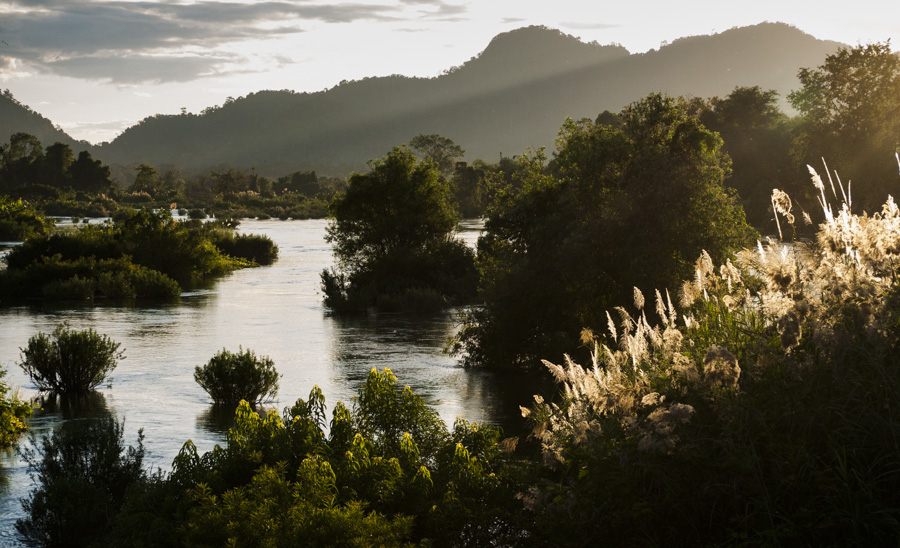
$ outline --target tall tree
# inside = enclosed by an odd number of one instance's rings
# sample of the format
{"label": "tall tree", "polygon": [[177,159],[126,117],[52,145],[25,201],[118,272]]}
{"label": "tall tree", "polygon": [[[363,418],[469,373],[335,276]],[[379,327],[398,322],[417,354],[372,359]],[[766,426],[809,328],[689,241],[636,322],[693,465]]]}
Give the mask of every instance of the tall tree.
{"label": "tall tree", "polygon": [[819,166],[822,158],[842,175],[844,182],[852,178],[854,202],[871,212],[882,204],[897,173],[895,154],[900,146],[900,56],[892,51],[889,42],[840,49],[827,57],[824,64],[815,69],[802,68],[798,74],[802,88],[789,94],[789,101],[800,112],[802,124],[793,149],[798,162]]}
{"label": "tall tree", "polygon": [[469,364],[502,367],[539,366],[539,358],[576,352],[581,328],[605,331],[607,309],[630,302],[635,284],[650,296],[655,289],[675,288],[681,280],[690,277],[694,262],[703,249],[720,261],[734,248],[751,242],[754,235],[734,197],[722,184],[730,163],[719,136],[705,128],[681,100],[654,94],[624,108],[616,126],[584,120],[566,122],[561,130],[551,171],[546,169],[541,154],[520,157],[524,189],[516,195],[500,196],[489,215],[484,236],[480,239],[478,261],[484,307],[473,311],[459,341]]}
{"label": "tall tree", "polygon": [[98,160],[93,159],[88,151],[81,151],[77,159],[71,165],[69,172],[71,182],[71,186],[77,190],[81,190],[92,193],[105,193],[110,192],[115,187],[110,177],[110,168]]}
{"label": "tall tree", "polygon": [[[327,229],[326,240],[333,245],[340,274],[350,286],[337,287],[333,273],[323,272],[327,304],[337,306],[347,295],[338,295],[347,291],[363,300],[388,295],[401,295],[412,288],[432,290],[451,298],[461,298],[473,289],[474,265],[471,251],[453,237],[458,219],[458,214],[450,198],[449,186],[432,162],[419,162],[407,147],[397,147],[382,159],[372,162],[370,173],[351,175],[347,192],[335,198],[330,208],[332,219]],[[376,302],[357,302],[362,306],[371,306]]]}
{"label": "tall tree", "polygon": [[422,158],[426,160],[430,160],[436,163],[440,172],[446,177],[453,172],[456,161],[460,159],[464,156],[465,152],[461,147],[457,145],[450,139],[437,134],[419,134],[410,140],[409,145],[410,149]]}

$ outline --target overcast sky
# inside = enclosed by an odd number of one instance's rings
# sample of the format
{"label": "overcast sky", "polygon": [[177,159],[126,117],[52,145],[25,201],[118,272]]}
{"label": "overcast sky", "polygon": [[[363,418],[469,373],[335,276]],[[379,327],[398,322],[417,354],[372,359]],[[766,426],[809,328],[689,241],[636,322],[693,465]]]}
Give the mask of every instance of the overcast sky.
{"label": "overcast sky", "polygon": [[496,34],[528,25],[544,25],[601,44],[620,43],[632,52],[642,52],[679,37],[720,32],[729,28],[769,21],[787,22],[819,38],[852,44],[888,40],[900,45],[900,6],[896,0],[815,1],[759,0],[748,2],[685,0],[613,2],[608,0],[357,0],[353,1],[299,0],[0,0],[0,88],[9,89],[16,98],[62,126],[73,137],[96,142],[113,139],[121,130],[149,115],[178,113],[182,107],[194,112],[261,89],[323,90],[345,80],[384,75],[434,76],[479,54]]}

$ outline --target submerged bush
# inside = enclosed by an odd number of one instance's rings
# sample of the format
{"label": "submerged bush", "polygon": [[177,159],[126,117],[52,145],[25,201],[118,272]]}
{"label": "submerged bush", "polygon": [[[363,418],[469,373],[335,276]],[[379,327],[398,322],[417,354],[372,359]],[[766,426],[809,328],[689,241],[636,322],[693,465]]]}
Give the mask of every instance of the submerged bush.
{"label": "submerged bush", "polygon": [[211,235],[211,239],[214,245],[223,253],[229,256],[246,260],[261,265],[270,265],[276,261],[278,254],[278,248],[270,238],[264,235],[242,234],[235,234],[230,230],[216,230]]}
{"label": "submerged bush", "polygon": [[31,545],[43,547],[74,547],[89,546],[104,534],[110,526],[112,519],[123,508],[128,488],[147,479],[147,475],[142,466],[144,453],[142,432],[138,433],[137,447],[125,447],[123,441],[123,424],[109,417],[84,421],[69,421],[42,440],[40,451],[30,450],[22,452],[37,488],[22,502],[26,516],[16,522],[16,529]]}
{"label": "submerged bush", "polygon": [[71,330],[66,323],[60,325],[48,336],[41,332],[30,338],[26,347],[22,351],[23,359],[20,365],[25,372],[37,386],[40,391],[48,390],[61,393],[82,392],[91,390],[103,382],[124,356],[119,350],[120,344],[90,329],[83,331]]}
{"label": "submerged bush", "polygon": [[274,398],[278,390],[279,375],[275,369],[274,362],[268,357],[258,357],[250,350],[239,349],[239,353],[233,353],[224,349],[218,353],[203,367],[197,366],[194,373],[195,380],[213,399],[213,404],[234,407],[243,399],[252,405]]}

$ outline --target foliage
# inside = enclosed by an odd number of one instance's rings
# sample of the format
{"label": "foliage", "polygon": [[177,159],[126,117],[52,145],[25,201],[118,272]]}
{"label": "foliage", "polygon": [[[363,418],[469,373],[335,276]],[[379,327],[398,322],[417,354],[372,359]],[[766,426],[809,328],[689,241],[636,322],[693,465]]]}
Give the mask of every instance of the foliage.
{"label": "foliage", "polygon": [[242,234],[235,234],[233,230],[221,229],[210,233],[211,241],[220,251],[226,255],[243,259],[259,265],[270,265],[276,261],[278,254],[278,248],[270,238],[264,235]]}
{"label": "foliage", "polygon": [[23,241],[31,236],[49,234],[53,229],[53,223],[20,199],[14,201],[3,194],[0,198],[0,241]]}
{"label": "foliage", "polygon": [[274,363],[268,356],[259,358],[250,350],[243,351],[241,348],[236,354],[224,349],[212,358],[202,367],[196,366],[193,379],[213,398],[213,404],[234,407],[243,400],[254,406],[258,403],[273,398],[277,394],[279,375],[275,369]]}
{"label": "foliage", "polygon": [[[890,42],[841,48],[816,69],[801,68],[798,75],[802,87],[788,96],[793,107],[799,111],[801,121],[793,152],[799,165],[818,164],[822,156],[841,166],[841,172],[851,180],[865,183],[854,187],[856,206],[868,211],[877,211],[884,195],[892,191],[889,184],[897,170],[896,157],[900,134],[900,55],[891,51]],[[815,194],[806,205],[808,210],[815,206]]]}
{"label": "foliage", "polygon": [[[568,357],[563,365],[544,363],[565,388],[565,396],[556,404],[537,399],[529,414],[543,454],[542,476],[523,499],[536,513],[538,535],[568,546],[596,544],[621,545],[876,545],[893,543],[899,521],[900,454],[896,448],[900,425],[890,412],[900,394],[900,371],[896,353],[900,304],[894,266],[897,260],[900,211],[890,197],[880,213],[870,217],[853,215],[847,202],[836,213],[827,202],[824,183],[813,174],[825,217],[814,242],[786,245],[774,240],[739,253],[736,264],[727,259],[718,267],[705,251],[696,264],[695,277],[682,285],[680,314],[667,294],[656,292],[656,326],[647,321],[653,313],[640,291],[634,289],[635,313],[619,307],[608,319],[609,338],[586,333],[595,344],[591,364],[583,368]],[[779,195],[782,219],[791,222],[790,209]]]}
{"label": "foliage", "polygon": [[754,234],[732,194],[722,185],[730,163],[721,149],[722,140],[689,114],[687,102],[659,95],[651,95],[623,109],[617,126],[568,120],[560,131],[555,159],[547,167],[542,151],[518,158],[521,192],[501,192],[491,207],[479,245],[480,296],[485,307],[472,310],[455,348],[465,351],[466,364],[499,367],[529,367],[537,365],[537,356],[574,350],[571,344],[583,327],[597,329],[607,322],[603,310],[630,293],[632,287],[672,286],[691,273],[690,259],[705,248],[719,261],[733,249],[748,243]]}
{"label": "foliage", "polygon": [[122,508],[129,488],[147,480],[147,474],[142,468],[144,453],[142,432],[138,434],[137,447],[123,447],[123,424],[110,417],[67,422],[41,441],[41,451],[25,450],[23,454],[37,488],[22,503],[27,516],[16,522],[16,529],[31,545],[43,547],[72,547],[89,546],[107,531],[113,518]]}
{"label": "foliage", "polygon": [[456,161],[464,156],[465,152],[461,147],[457,145],[450,139],[437,134],[419,134],[411,139],[409,143],[409,148],[424,160],[428,160],[434,162],[437,166],[439,171],[446,176],[453,172]]}
{"label": "foliage", "polygon": [[[517,522],[512,460],[498,448],[499,430],[459,420],[450,433],[435,412],[407,387],[401,389],[391,371],[371,371],[351,409],[339,403],[333,408],[330,426],[326,429],[325,400],[320,388],[314,386],[307,401],[300,399],[280,416],[274,410],[262,417],[243,401],[237,408],[234,427],[228,433],[226,444],[200,456],[192,443],[186,443],[164,481],[148,483],[144,491],[131,496],[104,545],[185,546],[255,545],[274,546],[328,546],[487,545],[495,542],[504,543],[522,533],[524,523]],[[148,539],[146,532],[150,527],[165,533]]]}
{"label": "foliage", "polygon": [[0,449],[13,445],[26,429],[25,419],[33,413],[33,407],[29,403],[19,400],[17,392],[13,391],[10,395],[10,387],[1,379],[8,373],[0,366]]}
{"label": "foliage", "polygon": [[124,354],[118,350],[120,345],[104,335],[100,335],[91,329],[84,331],[76,331],[64,323],[57,326],[49,336],[41,332],[30,338],[26,347],[21,349],[23,358],[20,365],[24,371],[40,390],[47,390],[61,393],[84,392],[91,390],[106,380],[109,374],[117,366],[117,361],[124,358]]}
{"label": "foliage", "polygon": [[746,212],[748,222],[762,232],[771,234],[775,229],[769,200],[770,190],[774,187],[786,190],[797,197],[806,196],[808,185],[801,184],[805,179],[805,167],[801,170],[796,167],[790,154],[795,124],[778,108],[778,93],[773,90],[763,90],[758,86],[736,88],[725,98],[714,97],[700,107],[700,119],[707,128],[720,134],[723,140],[723,149],[732,160],[732,174],[724,181],[727,185],[736,189],[742,206]]}
{"label": "foliage", "polygon": [[[26,298],[77,299],[141,297],[174,298],[182,292],[178,283],[190,282],[257,263],[270,264],[277,256],[277,247],[268,237],[236,235],[221,223],[203,223],[199,221],[175,221],[168,210],[149,211],[123,212],[112,224],[92,225],[43,237],[34,237],[11,251],[5,258],[9,268],[0,274],[0,298],[11,300]],[[224,254],[216,244],[225,249]]]}
{"label": "foliage", "polygon": [[473,254],[462,242],[453,238],[458,216],[449,198],[449,188],[432,162],[418,163],[407,148],[396,148],[383,159],[373,162],[369,173],[352,175],[347,193],[334,198],[331,208],[332,220],[327,229],[326,240],[332,244],[338,263],[338,271],[322,273],[326,303],[334,310],[358,309],[378,305],[379,297],[394,300],[411,290],[431,289],[444,295],[448,301],[458,302],[470,298],[474,291],[475,277]]}
{"label": "foliage", "polygon": [[96,260],[92,257],[64,260],[60,253],[49,257],[44,257],[22,268],[8,269],[0,278],[0,299],[11,301],[25,297],[44,298],[52,300],[91,299],[101,297],[118,299],[135,297],[173,299],[180,295],[181,289],[177,282],[157,271],[132,263],[129,257]]}

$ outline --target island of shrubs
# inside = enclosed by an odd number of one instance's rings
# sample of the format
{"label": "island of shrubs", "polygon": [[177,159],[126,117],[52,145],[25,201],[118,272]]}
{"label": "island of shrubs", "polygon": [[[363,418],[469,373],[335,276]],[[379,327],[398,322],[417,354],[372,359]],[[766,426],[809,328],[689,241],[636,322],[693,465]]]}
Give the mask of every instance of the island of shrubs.
{"label": "island of shrubs", "polygon": [[172,298],[181,294],[181,284],[190,283],[235,269],[258,264],[270,264],[277,256],[277,246],[265,236],[235,234],[232,227],[221,221],[202,222],[198,220],[177,221],[167,209],[152,211],[144,209],[120,214],[110,224],[88,225],[76,230],[32,237],[11,251],[5,258],[8,268],[0,273],[0,301],[7,302],[27,298],[91,300],[98,297],[113,298],[139,297]]}

